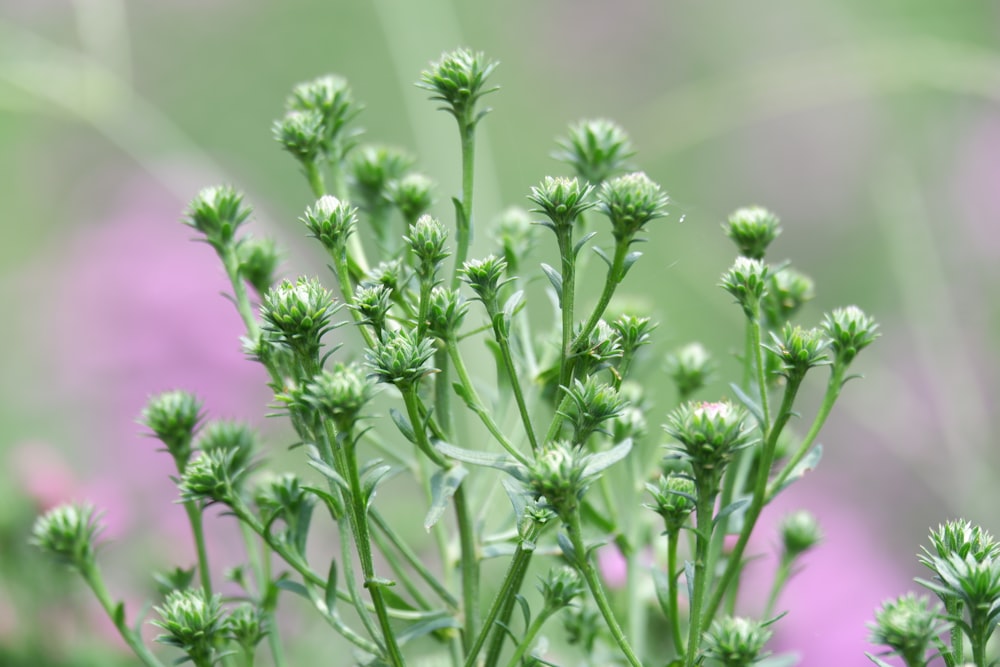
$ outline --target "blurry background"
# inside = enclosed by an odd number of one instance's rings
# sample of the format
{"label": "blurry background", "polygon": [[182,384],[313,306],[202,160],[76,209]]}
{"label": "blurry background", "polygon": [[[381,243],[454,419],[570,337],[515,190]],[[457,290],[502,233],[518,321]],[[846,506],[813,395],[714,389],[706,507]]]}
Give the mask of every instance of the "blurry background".
{"label": "blurry background", "polygon": [[[244,190],[257,210],[256,232],[275,236],[287,250],[289,273],[326,270],[295,221],[311,197],[294,163],[272,140],[269,129],[293,83],[332,71],[346,76],[367,108],[360,120],[367,139],[402,146],[439,182],[437,213],[450,220],[449,197],[460,189],[455,125],[412,82],[442,51],[465,44],[500,61],[490,115],[481,125],[476,213],[482,223],[508,204],[525,205],[528,188],[549,173],[566,173],[548,154],[570,121],[606,115],[625,126],[639,152],[633,161],[669,190],[673,215],[657,227],[625,289],[647,299],[660,325],[654,363],[667,349],[698,337],[723,360],[742,335],[741,315],[715,283],[734,257],[718,226],[735,207],[758,203],[780,214],[785,229],[769,256],[789,259],[817,281],[817,298],[799,320],[810,325],[830,308],[855,302],[880,320],[884,337],[855,364],[866,380],[850,384],[822,435],[826,459],[786,504],[811,508],[826,528],[827,542],[789,589],[779,642],[805,654],[805,665],[861,665],[872,606],[908,588],[928,527],[960,514],[1000,531],[995,512],[1000,461],[992,428],[1000,383],[1000,39],[1000,4],[984,2],[942,3],[930,0],[725,3],[571,0],[509,0],[498,3],[186,0],[152,3],[105,0],[3,0],[0,11],[0,294],[0,584],[0,663],[5,664],[110,664],[105,639],[62,595],[88,602],[79,585],[35,560],[22,546],[35,512],[61,500],[89,498],[107,510],[110,538],[126,537],[102,556],[134,606],[149,592],[144,562],[160,568],[189,559],[182,512],[174,505],[167,461],[133,422],[149,394],[178,386],[197,391],[213,415],[258,419],[269,399],[259,370],[241,358],[238,315],[218,294],[226,284],[211,252],[177,222],[188,200],[205,184],[229,181]],[[479,233],[477,248],[490,250],[488,234]]]}

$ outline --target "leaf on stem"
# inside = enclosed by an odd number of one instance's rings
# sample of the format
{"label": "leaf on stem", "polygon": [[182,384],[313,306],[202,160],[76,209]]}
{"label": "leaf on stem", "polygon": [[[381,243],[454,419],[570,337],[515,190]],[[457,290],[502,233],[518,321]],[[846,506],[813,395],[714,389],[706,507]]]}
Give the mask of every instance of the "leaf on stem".
{"label": "leaf on stem", "polygon": [[764,425],[764,420],[763,411],[759,403],[748,395],[735,383],[730,383],[730,387],[736,398],[754,417],[759,425]]}
{"label": "leaf on stem", "polygon": [[434,446],[440,453],[450,458],[469,464],[497,469],[507,473],[519,481],[524,481],[525,469],[513,459],[503,454],[494,454],[461,448],[438,440]]}
{"label": "leaf on stem", "polygon": [[460,465],[456,465],[449,468],[436,470],[430,479],[431,495],[431,504],[423,524],[426,531],[430,530],[442,517],[451,499],[468,473],[468,469]]}
{"label": "leaf on stem", "polygon": [[390,408],[390,416],[403,436],[412,444],[417,445],[417,439],[411,424],[405,415],[395,408]]}
{"label": "leaf on stem", "polygon": [[771,500],[793,483],[801,479],[804,475],[817,467],[822,457],[823,449],[822,444],[817,444],[804,456],[788,475],[779,487],[774,490],[770,497]]}
{"label": "leaf on stem", "polygon": [[562,278],[559,272],[557,271],[551,266],[545,263],[541,263],[541,269],[552,285],[559,299],[560,305],[562,301],[563,287]]}
{"label": "leaf on stem", "polygon": [[[750,502],[750,498],[741,498],[722,508],[713,519],[713,527],[717,525],[721,519],[738,512],[746,507]],[[743,515],[741,511],[739,515]]]}
{"label": "leaf on stem", "polygon": [[337,563],[335,559],[331,559],[329,571],[324,593],[324,602],[328,613],[333,613],[337,597]]}

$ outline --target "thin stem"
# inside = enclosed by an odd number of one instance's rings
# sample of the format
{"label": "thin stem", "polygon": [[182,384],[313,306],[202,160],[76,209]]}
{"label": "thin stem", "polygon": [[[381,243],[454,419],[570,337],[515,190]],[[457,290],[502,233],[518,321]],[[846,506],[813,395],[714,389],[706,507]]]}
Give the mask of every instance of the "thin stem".
{"label": "thin stem", "polygon": [[508,334],[503,331],[501,321],[495,307],[490,307],[488,313],[493,323],[494,338],[499,346],[504,367],[515,396],[521,420],[533,452],[537,452],[539,448],[520,380],[513,358]]}
{"label": "thin stem", "polygon": [[597,573],[587,553],[582,534],[582,530],[579,509],[570,512],[566,528],[576,556],[576,567],[580,570],[613,638],[629,664],[633,667],[643,667],[641,661],[635,654],[615,616]]}
{"label": "thin stem", "polygon": [[479,592],[480,574],[479,559],[475,531],[469,509],[464,486],[459,486],[453,495],[456,519],[459,533],[460,557],[464,619],[463,647],[467,649],[477,635],[479,624]]}
{"label": "thin stem", "polygon": [[698,488],[696,511],[696,541],[694,559],[694,578],[692,589],[687,647],[685,654],[685,667],[693,667],[697,662],[702,630],[705,624],[702,619],[702,608],[707,587],[707,560],[712,528],[715,494],[714,490]]}
{"label": "thin stem", "polygon": [[679,538],[679,531],[670,531],[667,535],[667,564],[669,619],[676,655],[685,655],[684,642],[680,624],[678,579],[680,574],[677,564],[677,557]]}
{"label": "thin stem", "polygon": [[438,424],[443,431],[450,433],[452,425],[451,398],[451,393],[448,350],[439,346],[435,352],[434,362],[437,372],[434,377],[434,390],[435,394],[434,411]]}
{"label": "thin stem", "polygon": [[239,267],[239,262],[234,245],[231,243],[217,249],[217,250],[233,290],[233,299],[247,332],[248,336],[251,340],[256,340],[259,334],[259,326],[253,314],[253,308],[248,295],[246,285],[240,274]]}
{"label": "thin stem", "polygon": [[475,121],[468,118],[458,118],[461,143],[462,163],[462,215],[456,217],[456,250],[451,285],[451,289],[457,289],[460,283],[460,270],[467,258],[472,235],[472,222],[473,194],[475,150]]}
{"label": "thin stem", "polygon": [[487,429],[504,449],[523,465],[528,465],[529,461],[523,454],[519,452],[504,434],[484,405],[473,385],[457,345],[457,341],[453,337],[446,341],[447,350],[454,366],[456,374],[463,389],[466,393],[470,408],[478,415]]}
{"label": "thin stem", "polygon": [[430,445],[425,429],[421,426],[425,423],[421,415],[416,386],[399,387],[407,411],[407,415],[414,432],[417,442],[417,446],[427,458],[440,468],[449,468],[448,460]]}
{"label": "thin stem", "polygon": [[531,646],[535,638],[541,630],[545,623],[551,616],[553,612],[545,609],[535,618],[527,629],[524,636],[517,646],[514,653],[508,662],[506,667],[517,667],[521,659]]}
{"label": "thin stem", "polygon": [[101,605],[112,621],[124,641],[147,667],[164,667],[162,663],[155,657],[126,623],[124,613],[116,614],[117,607],[107,589],[102,576],[96,564],[92,562],[85,562],[80,568],[81,575],[93,592]]}
{"label": "thin stem", "polygon": [[625,240],[616,240],[615,250],[611,265],[608,270],[604,287],[598,301],[585,324],[577,335],[573,342],[573,349],[578,349],[588,338],[602,317],[613,296],[616,289],[624,277],[624,264],[628,254],[629,242]]}
{"label": "thin stem", "polygon": [[[347,250],[348,262],[352,275],[359,277],[368,272],[368,265],[363,248],[356,233],[347,240]],[[334,196],[340,200],[347,200],[347,190],[341,163],[342,157],[330,160],[329,166]],[[314,197],[319,199],[328,194],[322,175],[315,161],[303,165],[310,188]]]}
{"label": "thin stem", "polygon": [[400,538],[379,513],[373,507],[369,512],[369,516],[376,528],[380,530],[405,560],[452,611],[457,611],[459,604],[453,595],[440,583],[439,578],[430,571],[416,553],[404,542]]}
{"label": "thin stem", "polygon": [[792,560],[783,555],[777,568],[774,580],[768,598],[764,613],[763,618],[768,619],[772,617],[779,597],[791,574],[791,570]]}
{"label": "thin stem", "polygon": [[758,389],[760,405],[763,418],[763,422],[760,426],[762,437],[766,438],[770,430],[770,416],[766,376],[766,369],[764,365],[763,348],[761,338],[761,329],[760,306],[758,302],[754,309],[754,316],[751,321],[750,325],[754,355],[754,367]]}
{"label": "thin stem", "polygon": [[572,225],[557,229],[557,238],[561,262],[561,294],[560,298],[561,314],[561,352],[559,382],[560,387],[570,387],[572,375],[572,356],[574,348],[573,331],[575,300],[575,256],[573,252],[573,235]]}
{"label": "thin stem", "polygon": [[183,503],[189,520],[196,548],[200,583],[207,596],[212,597],[212,585],[203,526],[203,517],[200,509],[195,501],[190,500]]}

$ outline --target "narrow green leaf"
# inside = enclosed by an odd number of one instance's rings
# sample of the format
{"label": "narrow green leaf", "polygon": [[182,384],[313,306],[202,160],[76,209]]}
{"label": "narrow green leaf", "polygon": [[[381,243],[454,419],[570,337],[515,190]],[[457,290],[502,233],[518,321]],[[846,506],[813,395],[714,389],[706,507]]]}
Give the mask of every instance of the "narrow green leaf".
{"label": "narrow green leaf", "polygon": [[335,559],[331,559],[330,566],[324,592],[324,601],[328,614],[332,614],[337,600],[337,563]]}
{"label": "narrow green leaf", "polygon": [[563,291],[562,278],[559,272],[549,265],[545,263],[541,263],[541,269],[552,285],[559,299],[559,303],[562,304],[562,295]]}
{"label": "narrow green leaf", "polygon": [[563,555],[570,563],[577,564],[579,563],[574,546],[566,534],[560,531],[557,535],[557,542]]}
{"label": "narrow green leaf", "polygon": [[730,383],[730,387],[738,401],[753,415],[759,425],[764,424],[763,412],[760,405],[743,391],[739,386],[734,383]]}
{"label": "narrow green leaf", "polygon": [[442,454],[450,458],[469,464],[497,469],[506,472],[520,481],[524,480],[526,470],[514,460],[505,454],[494,454],[461,448],[439,441],[433,446]]}
{"label": "narrow green leaf", "polygon": [[309,465],[325,477],[329,479],[345,490],[349,490],[349,486],[345,480],[340,476],[338,472],[319,459],[311,456],[308,461]]}
{"label": "narrow green leaf", "polygon": [[343,516],[343,507],[340,500],[324,489],[308,485],[303,485],[303,489],[311,493],[321,499],[326,505],[332,517],[335,521],[339,521]]}
{"label": "narrow green leaf", "polygon": [[572,252],[574,259],[578,256],[580,251],[584,246],[588,242],[598,233],[596,232],[591,232],[582,237],[573,247]]}
{"label": "narrow green leaf", "polygon": [[406,439],[413,444],[417,444],[417,440],[412,426],[406,416],[394,408],[390,408],[390,415],[399,430]]}
{"label": "narrow green leaf", "polygon": [[631,438],[627,438],[620,443],[609,450],[596,453],[587,457],[587,463],[582,473],[583,478],[591,477],[598,474],[624,458],[628,455],[632,448],[632,442]]}
{"label": "narrow green leaf", "polygon": [[741,498],[720,509],[720,510],[713,520],[713,527],[717,525],[720,520],[741,510],[750,504],[750,498]]}
{"label": "narrow green leaf", "polygon": [[668,574],[655,567],[651,569],[654,585],[654,589],[657,601],[665,617],[670,620],[669,576],[673,576],[673,573]]}
{"label": "narrow green leaf", "polygon": [[300,596],[308,600],[313,601],[308,590],[305,586],[298,582],[286,579],[280,579],[275,582],[275,586],[280,589],[287,591]]}
{"label": "narrow green leaf", "polygon": [[461,465],[456,465],[446,469],[437,469],[430,480],[431,494],[431,503],[423,525],[427,531],[437,523],[443,515],[451,499],[468,473],[467,469]]}
{"label": "narrow green leaf", "polygon": [[531,625],[531,612],[529,604],[526,598],[520,594],[516,594],[515,599],[519,606],[523,617],[525,629]]}
{"label": "narrow green leaf", "polygon": [[374,497],[377,486],[388,476],[393,472],[392,466],[385,464],[376,467],[370,471],[363,481],[363,495],[365,510],[369,508]]}
{"label": "narrow green leaf", "polygon": [[803,477],[804,475],[817,467],[822,457],[823,449],[822,444],[817,444],[804,456],[789,474],[780,487],[775,490],[771,497],[772,499],[789,486]]}
{"label": "narrow green leaf", "polygon": [[447,628],[459,628],[460,624],[451,616],[441,611],[437,616],[413,624],[396,634],[396,638],[399,644],[404,644],[412,640],[435,632]]}
{"label": "narrow green leaf", "polygon": [[623,261],[621,278],[624,278],[625,276],[642,255],[641,251],[634,251],[627,253]]}
{"label": "narrow green leaf", "polygon": [[612,266],[612,262],[604,250],[599,247],[595,246],[593,248],[594,253],[601,259],[602,259],[610,270]]}
{"label": "narrow green leaf", "polygon": [[870,653],[865,652],[865,656],[867,657],[875,664],[879,667],[895,667],[892,665],[882,660],[876,656]]}
{"label": "narrow green leaf", "polygon": [[460,199],[452,196],[452,202],[455,209],[457,227],[460,228],[467,225],[467,220],[465,214],[464,208]]}

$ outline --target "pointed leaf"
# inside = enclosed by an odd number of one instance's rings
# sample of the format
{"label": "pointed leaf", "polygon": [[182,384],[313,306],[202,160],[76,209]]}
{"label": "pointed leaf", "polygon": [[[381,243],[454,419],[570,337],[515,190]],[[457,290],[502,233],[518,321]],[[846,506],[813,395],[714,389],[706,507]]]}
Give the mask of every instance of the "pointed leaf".
{"label": "pointed leaf", "polygon": [[116,626],[121,627],[125,627],[125,611],[124,602],[118,602],[115,606],[112,614],[112,618]]}
{"label": "pointed leaf", "polygon": [[582,473],[583,478],[591,477],[598,474],[624,458],[628,455],[632,448],[632,440],[628,438],[609,450],[604,451],[588,456],[586,460],[587,462]]}
{"label": "pointed leaf", "polygon": [[669,575],[658,568],[651,568],[651,572],[653,579],[655,594],[659,605],[665,617],[670,621],[670,607],[669,584]]}
{"label": "pointed leaf", "polygon": [[337,600],[337,563],[335,559],[331,559],[330,566],[324,592],[324,601],[326,608],[328,614],[332,614]]}
{"label": "pointed leaf", "polygon": [[823,449],[822,444],[817,444],[804,456],[789,474],[780,487],[771,494],[772,499],[793,483],[801,479],[804,475],[817,467],[822,457]]}
{"label": "pointed leaf", "polygon": [[865,652],[865,656],[867,657],[875,664],[879,667],[895,667],[892,665],[882,660],[876,656],[870,653]]}
{"label": "pointed leaf", "polygon": [[412,426],[406,416],[394,408],[390,408],[390,415],[399,430],[406,439],[413,444],[417,444],[417,440]]}
{"label": "pointed leaf", "polygon": [[500,454],[494,454],[461,448],[439,441],[434,446],[440,453],[450,458],[469,464],[493,468],[506,472],[520,481],[524,479],[524,468],[513,459],[506,455]]}
{"label": "pointed leaf", "polygon": [[455,209],[457,228],[464,228],[467,224],[464,208],[461,201],[457,197],[452,197],[452,202]]}
{"label": "pointed leaf", "polygon": [[506,336],[509,332],[512,318],[519,308],[522,302],[524,295],[524,290],[518,290],[508,298],[502,309],[503,325],[502,331]]}
{"label": "pointed leaf", "polygon": [[528,492],[524,486],[518,482],[503,476],[500,481],[513,507],[515,519],[515,522],[519,522],[525,511],[529,498]]}
{"label": "pointed leaf", "polygon": [[720,509],[720,510],[713,520],[713,527],[717,525],[720,520],[745,508],[750,502],[750,498],[741,498]]}
{"label": "pointed leaf", "polygon": [[309,465],[325,477],[332,481],[340,487],[349,491],[349,486],[345,480],[340,476],[338,472],[319,459],[311,456],[308,461]]}
{"label": "pointed leaf", "polygon": [[524,624],[525,628],[529,627],[531,623],[531,614],[530,607],[526,598],[520,594],[516,594],[515,599],[519,606],[524,620]]}
{"label": "pointed leaf", "polygon": [[563,288],[561,274],[552,267],[545,263],[541,263],[541,268],[543,272],[549,280],[553,287],[559,299],[561,305]]}
{"label": "pointed leaf", "polygon": [[764,424],[763,412],[759,404],[742,390],[739,386],[734,383],[730,383],[730,387],[738,401],[753,415],[759,425]]}
{"label": "pointed leaf", "polygon": [[437,469],[430,480],[431,494],[431,504],[423,524],[426,531],[430,530],[442,517],[451,499],[468,473],[467,469],[461,465],[456,465],[446,469]]}
{"label": "pointed leaf", "polygon": [[396,634],[397,641],[401,644],[446,628],[459,628],[460,626],[452,616],[446,613],[442,612],[434,616],[418,622],[411,625]]}
{"label": "pointed leaf", "polygon": [[609,269],[612,267],[612,262],[604,250],[594,245],[593,249],[594,253],[601,259],[602,259]]}
{"label": "pointed leaf", "polygon": [[332,517],[335,521],[339,521],[343,516],[343,507],[340,500],[324,489],[308,485],[302,485],[304,490],[311,493],[321,499],[326,505]]}
{"label": "pointed leaf", "polygon": [[623,261],[622,270],[622,279],[626,275],[635,263],[643,254],[639,251],[628,252]]}
{"label": "pointed leaf", "polygon": [[684,569],[686,584],[688,591],[688,599],[690,600],[694,599],[694,588],[695,570],[694,563],[689,560],[685,560]]}
{"label": "pointed leaf", "polygon": [[388,476],[393,472],[393,467],[387,464],[381,465],[371,470],[364,480],[362,491],[366,511],[369,508],[374,497],[377,486]]}
{"label": "pointed leaf", "polygon": [[571,563],[576,564],[580,562],[577,557],[575,549],[572,543],[566,534],[560,531],[557,535],[557,541],[561,551],[565,558]]}
{"label": "pointed leaf", "polygon": [[574,258],[577,257],[580,251],[586,243],[592,239],[598,232],[590,232],[583,237],[573,246],[572,253]]}
{"label": "pointed leaf", "polygon": [[275,586],[280,589],[287,591],[300,596],[308,600],[312,600],[306,587],[300,583],[287,579],[280,579],[275,582]]}
{"label": "pointed leaf", "polygon": [[470,393],[466,389],[464,385],[459,382],[453,382],[452,385],[453,390],[459,398],[461,398],[468,408],[476,411],[477,407],[478,407]]}

